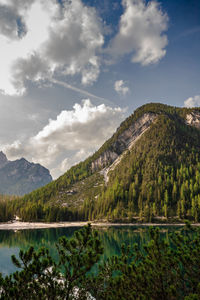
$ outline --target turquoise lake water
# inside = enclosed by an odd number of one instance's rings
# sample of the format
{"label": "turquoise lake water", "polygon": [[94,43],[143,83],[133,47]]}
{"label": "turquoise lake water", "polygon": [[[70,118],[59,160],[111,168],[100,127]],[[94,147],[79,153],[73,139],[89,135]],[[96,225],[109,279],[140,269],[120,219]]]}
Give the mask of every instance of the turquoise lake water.
{"label": "turquoise lake water", "polygon": [[[58,240],[61,236],[71,237],[75,231],[81,227],[69,227],[67,228],[55,228],[27,230],[20,230],[16,231],[8,230],[0,230],[0,271],[4,276],[13,272],[17,269],[14,266],[11,261],[11,255],[15,254],[17,256],[20,249],[26,250],[32,245],[37,249],[43,246],[48,247],[52,256],[56,259],[57,254],[55,245]],[[120,253],[121,246],[124,242],[127,245],[137,243],[140,247],[149,240],[148,227],[136,226],[124,227],[120,227],[97,228],[104,247],[104,253],[101,259],[105,259],[110,256]],[[170,226],[168,227],[164,226],[159,228],[162,236],[168,237],[169,233],[182,228],[178,227]]]}

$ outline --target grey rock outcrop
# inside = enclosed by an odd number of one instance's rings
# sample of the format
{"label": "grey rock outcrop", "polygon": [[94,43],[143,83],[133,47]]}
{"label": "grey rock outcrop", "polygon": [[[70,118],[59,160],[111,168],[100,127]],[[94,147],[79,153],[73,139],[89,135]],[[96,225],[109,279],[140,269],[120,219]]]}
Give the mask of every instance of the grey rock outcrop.
{"label": "grey rock outcrop", "polygon": [[157,115],[149,112],[150,113],[146,113],[140,118],[135,122],[132,123],[131,126],[118,136],[117,140],[112,144],[109,150],[107,150],[100,155],[100,157],[95,160],[91,165],[92,171],[100,170],[113,163],[122,153],[124,150],[129,149],[136,139],[137,139],[149,128],[151,124],[155,119]]}
{"label": "grey rock outcrop", "polygon": [[196,127],[196,128],[200,129],[200,112],[196,111],[194,111],[186,115],[186,124],[192,126]]}

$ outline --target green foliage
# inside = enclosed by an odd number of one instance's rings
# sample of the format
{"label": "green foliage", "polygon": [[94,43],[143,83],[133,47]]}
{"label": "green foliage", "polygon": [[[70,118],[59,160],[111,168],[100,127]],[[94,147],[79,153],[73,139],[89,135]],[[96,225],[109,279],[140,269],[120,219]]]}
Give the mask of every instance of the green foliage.
{"label": "green foliage", "polygon": [[127,151],[115,169],[109,172],[109,182],[103,192],[95,203],[93,214],[94,219],[107,216],[111,220],[116,218],[115,211],[121,204],[125,217],[129,218],[130,215],[137,217],[138,216],[145,221],[149,221],[158,216],[168,217],[190,218],[198,222],[200,214],[200,156],[199,152],[200,144],[200,131],[185,124],[183,120],[177,120],[175,116],[164,115],[160,115],[150,129],[141,137],[130,151]]}
{"label": "green foliage", "polygon": [[40,249],[37,253],[31,246],[28,251],[20,251],[18,260],[15,256],[12,256],[12,261],[20,270],[11,275],[4,278],[1,276],[0,280],[1,290],[1,299],[14,299],[18,300],[23,299],[68,299],[66,300],[73,299],[75,294],[79,295],[79,299],[87,299],[87,291],[85,285],[87,274],[98,260],[103,251],[101,244],[96,232],[92,230],[90,224],[74,234],[72,239],[61,238],[57,244],[57,248],[59,256],[59,261],[55,262],[49,254],[48,250],[44,248]]}
{"label": "green foliage", "polygon": [[12,258],[13,262],[20,270],[11,275],[4,278],[0,274],[0,279],[1,299],[72,299],[76,300],[91,299],[92,296],[97,300],[116,300],[127,299],[134,300],[138,299],[149,300],[173,300],[177,299],[194,300],[200,298],[200,228],[195,229],[188,225],[181,231],[170,234],[167,238],[162,238],[158,228],[150,228],[149,233],[150,241],[140,249],[137,244],[126,247],[122,244],[120,256],[112,256],[105,261],[98,264],[98,273],[91,272],[92,267],[97,263],[103,251],[97,232],[92,230],[90,225],[87,226],[75,233],[72,239],[61,238],[57,245],[59,255],[59,259],[56,263],[49,254],[48,250],[43,248],[37,252],[31,247],[26,251],[20,251],[18,260],[14,255]]}
{"label": "green foliage", "polygon": [[117,300],[126,299],[134,300],[138,299],[151,300],[200,299],[200,289],[199,278],[200,266],[199,262],[200,256],[200,229],[195,230],[190,227],[186,227],[181,233],[175,233],[170,235],[169,239],[162,239],[158,228],[150,228],[150,243],[144,244],[142,249],[136,244],[132,247],[122,245],[121,255],[112,257],[106,261],[99,268],[99,274],[93,279],[93,289],[90,293],[97,299],[113,299]]}
{"label": "green foliage", "polygon": [[[119,220],[133,221],[137,216],[142,221],[152,221],[158,217],[183,219],[187,218],[196,222],[200,221],[200,132],[197,128],[186,125],[185,118],[187,114],[196,111],[200,112],[200,109],[179,108],[157,103],[149,103],[139,108],[123,122],[112,137],[95,153],[89,158],[73,167],[63,175],[56,180],[43,187],[32,192],[19,199],[12,205],[8,204],[8,209],[13,215],[17,214],[23,221],[61,221],[107,219],[112,221]],[[108,150],[121,154],[118,138],[127,128],[146,113],[152,113],[157,115],[156,120],[151,124],[150,129],[145,132],[130,150],[124,151],[120,162],[109,174],[109,184],[103,184],[103,176],[96,170],[92,169],[92,163]]]}
{"label": "green foliage", "polygon": [[16,196],[0,195],[0,222],[6,222],[12,219],[13,219],[14,215],[13,205],[17,199],[19,199],[20,198]]}

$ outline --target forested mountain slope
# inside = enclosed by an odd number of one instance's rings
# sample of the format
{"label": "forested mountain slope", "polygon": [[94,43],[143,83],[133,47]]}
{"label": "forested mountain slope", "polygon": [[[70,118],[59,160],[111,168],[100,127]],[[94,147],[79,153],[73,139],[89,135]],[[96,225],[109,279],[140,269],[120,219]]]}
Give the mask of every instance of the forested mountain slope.
{"label": "forested mountain slope", "polygon": [[128,118],[123,122],[111,138],[93,155],[84,161],[73,167],[58,179],[12,203],[12,208],[8,207],[17,213],[24,220],[44,220],[48,221],[63,220],[82,220],[107,219],[112,220],[127,219],[131,221],[136,217],[149,221],[158,216],[168,217],[189,218],[199,221],[200,214],[200,108],[178,108],[156,103],[150,103],[139,108]]}

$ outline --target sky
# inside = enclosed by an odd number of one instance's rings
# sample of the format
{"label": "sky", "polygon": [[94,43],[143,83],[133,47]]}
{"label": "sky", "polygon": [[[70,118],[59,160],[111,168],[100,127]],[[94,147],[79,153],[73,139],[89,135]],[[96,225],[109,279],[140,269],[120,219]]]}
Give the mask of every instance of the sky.
{"label": "sky", "polygon": [[91,155],[111,136],[122,121],[138,107],[149,102],[158,102],[181,107],[189,107],[200,106],[200,0],[194,0],[91,0],[0,0],[0,137],[1,149],[11,161],[23,157],[30,161],[41,164],[49,169],[54,179],[62,174],[73,165]]}

